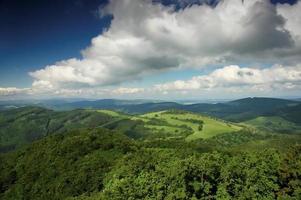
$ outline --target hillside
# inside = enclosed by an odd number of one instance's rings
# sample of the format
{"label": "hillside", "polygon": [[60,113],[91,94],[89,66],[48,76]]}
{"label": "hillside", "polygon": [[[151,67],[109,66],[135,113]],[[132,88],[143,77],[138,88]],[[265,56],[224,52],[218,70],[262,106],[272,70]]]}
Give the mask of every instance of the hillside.
{"label": "hillside", "polygon": [[38,107],[21,107],[21,108],[5,110],[0,112],[0,152],[3,152],[15,149],[23,145],[28,144],[36,140],[44,137],[48,135],[63,133],[67,131],[82,128],[91,128],[99,126],[113,119],[113,117],[109,115],[97,112],[86,110],[77,110],[62,112],[57,112],[50,110]]}
{"label": "hillside", "polygon": [[[220,134],[234,132],[243,128],[235,124],[214,118],[202,115],[179,110],[171,110],[147,113],[142,115],[127,115],[120,113],[104,110],[100,110],[99,112],[110,114],[115,117],[119,117],[121,119],[102,126],[110,129],[121,130],[129,136],[133,137],[133,132],[137,131],[137,135],[139,130],[149,134],[142,137],[157,137],[164,138],[177,137],[186,138],[186,140],[192,140],[201,138],[204,139],[212,137]],[[140,132],[141,138],[142,136]]]}
{"label": "hillside", "polygon": [[100,127],[112,130],[116,130],[134,139],[169,138],[177,137],[192,140],[200,138],[209,138],[219,134],[239,131],[241,127],[232,123],[206,116],[183,111],[174,110],[154,112],[141,115],[129,115],[124,113],[107,110],[84,110],[62,111],[54,111],[38,107],[23,107],[21,108],[5,110],[0,112],[0,152],[6,152],[30,143],[34,141],[42,138],[48,135],[64,133],[71,130],[75,130],[81,128],[93,128]]}
{"label": "hillside", "polygon": [[[166,121],[169,126],[166,126],[166,130],[173,131],[172,127],[190,127],[192,134],[188,135],[186,139],[188,140],[192,140],[200,138],[206,139],[223,133],[235,132],[242,128],[238,126],[229,122],[227,122],[210,117],[205,116],[197,114],[182,111],[173,110],[167,111],[151,113],[146,114],[141,116],[150,119],[158,119],[164,121]],[[159,130],[163,128],[159,125],[151,127]]]}
{"label": "hillside", "polygon": [[300,125],[301,125],[301,104],[297,104],[297,105],[286,107],[278,109],[274,112],[274,115],[278,115],[283,117],[285,119],[289,121],[291,121]]}
{"label": "hillside", "polygon": [[267,131],[285,133],[300,133],[301,131],[301,126],[298,125],[292,122],[288,121],[281,117],[277,116],[260,116],[262,117],[257,117],[253,119],[242,122],[242,124],[245,124],[253,126],[256,128],[258,128]]}

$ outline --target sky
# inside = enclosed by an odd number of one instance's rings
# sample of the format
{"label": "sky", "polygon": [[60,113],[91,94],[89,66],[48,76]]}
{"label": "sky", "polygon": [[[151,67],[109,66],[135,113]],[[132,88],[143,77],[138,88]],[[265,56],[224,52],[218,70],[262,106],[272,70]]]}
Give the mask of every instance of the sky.
{"label": "sky", "polygon": [[240,98],[252,96],[281,97],[301,97],[301,2],[296,0],[129,0],[0,0],[0,99],[51,98],[111,98],[134,99],[140,98],[151,99],[219,99]]}

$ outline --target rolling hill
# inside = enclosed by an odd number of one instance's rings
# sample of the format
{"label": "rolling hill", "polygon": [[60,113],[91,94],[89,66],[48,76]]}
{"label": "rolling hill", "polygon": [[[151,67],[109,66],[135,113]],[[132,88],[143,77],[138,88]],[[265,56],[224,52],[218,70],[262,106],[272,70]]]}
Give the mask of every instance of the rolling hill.
{"label": "rolling hill", "polygon": [[[191,111],[192,112],[204,114],[235,122],[241,122],[255,118],[259,116],[276,115],[280,115],[284,116],[287,115],[286,119],[290,121],[293,120],[301,119],[301,116],[295,116],[289,117],[291,114],[286,113],[292,113],[295,108],[292,107],[297,106],[298,110],[301,103],[297,101],[283,99],[271,98],[261,98],[257,97],[255,98],[246,98],[228,102],[211,104],[209,103],[183,104],[172,102],[150,102],[122,100],[107,99],[95,101],[81,101],[77,102],[60,104],[51,108],[57,109],[74,109],[78,108],[101,109],[107,109],[120,111],[132,114],[140,114],[165,110],[174,109]],[[295,115],[300,115],[300,112],[295,112]]]}
{"label": "rolling hill", "polygon": [[[35,102],[31,104],[27,102],[27,105],[37,105],[51,109],[58,110],[88,109],[103,109],[114,110],[132,114],[142,114],[146,113],[172,109],[185,110],[197,113],[200,113],[235,122],[240,122],[253,119],[259,116],[270,116],[275,115],[280,116],[289,121],[293,121],[297,123],[301,123],[300,118],[301,120],[300,111],[301,103],[297,101],[273,98],[261,98],[257,97],[255,98],[247,98],[221,103],[206,103],[186,104],[182,104],[174,102],[155,101],[145,100],[128,100],[106,99],[86,101],[73,101],[71,102],[59,100],[53,101],[42,101],[37,104]],[[6,106],[15,107],[24,106],[25,102],[2,102],[0,104],[3,110]]]}
{"label": "rolling hill", "polygon": [[[212,104],[190,104],[186,105],[172,102],[146,102],[142,100],[133,101],[108,99],[95,101],[83,101],[75,102],[55,101],[64,107],[65,111],[55,111],[40,107],[28,106],[30,107],[22,107],[24,102],[19,102],[22,106],[18,108],[12,107],[4,109],[0,113],[0,152],[8,151],[41,138],[47,135],[52,134],[62,133],[68,130],[80,128],[89,128],[102,127],[107,129],[120,131],[128,136],[136,139],[149,138],[168,138],[175,137],[186,138],[190,140],[201,138],[208,138],[222,133],[235,131],[240,129],[240,125],[232,123],[239,123],[263,130],[281,133],[298,133],[301,125],[301,106],[300,102],[282,99],[264,98],[246,98],[238,100],[222,103]],[[173,110],[184,110],[189,112],[180,114],[176,112],[167,114]],[[87,110],[82,109],[70,110],[67,109],[76,108],[90,108]],[[201,120],[203,124],[200,125]]]}
{"label": "rolling hill", "polygon": [[76,129],[85,128],[93,128],[112,120],[114,118],[112,116],[94,111],[84,110],[77,110],[62,112],[57,112],[50,110],[38,107],[21,107],[21,108],[5,110],[0,112],[0,152],[3,152],[15,149],[23,145],[28,144],[38,139],[40,139],[48,135],[55,134],[63,133],[67,131]]}
{"label": "rolling hill", "polygon": [[301,104],[297,104],[297,105],[286,107],[281,108],[276,110],[273,114],[276,115],[280,116],[287,120],[298,124],[301,125]]}
{"label": "rolling hill", "polygon": [[177,110],[173,110],[164,111],[152,112],[140,115],[128,115],[120,113],[104,110],[100,110],[99,112],[107,113],[113,116],[118,117],[121,119],[102,126],[111,129],[124,130],[129,129],[125,132],[128,136],[127,131],[133,133],[136,129],[141,131],[136,133],[142,137],[141,132],[148,132],[144,137],[150,136],[154,136],[162,138],[172,138],[176,137],[185,138],[189,141],[201,138],[204,139],[212,137],[220,134],[234,132],[243,128],[236,124],[215,118],[185,111]]}
{"label": "rolling hill", "polygon": [[283,118],[279,116],[261,116],[253,119],[242,122],[242,124],[245,124],[250,125],[256,128],[267,131],[272,132],[287,133],[285,134],[292,133],[300,133],[301,131],[301,126],[298,125],[292,122],[288,121]]}
{"label": "rolling hill", "polygon": [[22,146],[49,135],[56,134],[61,134],[71,130],[86,128],[104,128],[121,132],[130,137],[136,139],[169,138],[186,138],[186,140],[203,139],[209,138],[220,134],[238,131],[242,128],[235,124],[211,117],[185,111],[173,110],[153,112],[139,115],[129,115],[124,113],[108,110],[86,110],[58,111],[54,111],[38,107],[23,107],[21,108],[5,110],[0,112],[0,152],[9,151]]}
{"label": "rolling hill", "polygon": [[174,110],[169,111],[165,111],[150,113],[141,116],[150,119],[158,119],[164,121],[166,121],[168,125],[163,126],[157,125],[151,127],[158,130],[163,129],[171,132],[176,130],[172,129],[172,127],[189,127],[192,133],[187,136],[185,140],[192,140],[201,138],[204,139],[212,137],[220,134],[238,131],[242,128],[230,122],[225,122],[225,121],[210,117],[192,113],[182,111]]}

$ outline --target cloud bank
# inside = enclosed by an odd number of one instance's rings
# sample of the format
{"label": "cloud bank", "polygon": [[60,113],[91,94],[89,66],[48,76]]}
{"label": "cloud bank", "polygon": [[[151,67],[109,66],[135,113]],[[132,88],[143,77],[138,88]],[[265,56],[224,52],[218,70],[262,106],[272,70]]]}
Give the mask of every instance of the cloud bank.
{"label": "cloud bank", "polygon": [[0,86],[0,96],[11,96],[23,94],[29,94],[31,89],[29,88],[24,88],[22,89],[14,87],[1,88]]}
{"label": "cloud bank", "polygon": [[[34,80],[32,87],[32,91],[63,91],[84,90],[88,88],[96,89],[137,80],[149,75],[174,70],[178,70],[190,68],[203,69],[216,65],[224,65],[245,63],[278,64],[269,69],[240,68],[239,66],[229,66],[216,70],[207,76],[197,76],[187,81],[178,81],[154,86],[159,91],[168,90],[210,88],[238,84],[245,84],[262,85],[268,83],[271,87],[286,81],[295,85],[301,82],[291,80],[300,78],[300,66],[296,64],[301,62],[301,21],[301,1],[292,6],[283,4],[273,5],[267,0],[234,0],[220,1],[217,5],[213,6],[206,4],[195,4],[187,6],[187,1],[183,1],[186,6],[182,9],[176,10],[172,7],[164,6],[160,3],[155,3],[149,0],[111,0],[108,5],[100,10],[102,16],[112,15],[113,19],[109,28],[102,34],[92,39],[90,46],[83,50],[81,59],[75,58],[61,61],[30,73]],[[146,90],[139,88],[119,88],[115,93],[143,92]]]}
{"label": "cloud bank", "polygon": [[251,68],[245,67],[240,67],[236,65],[231,65],[223,68],[214,70],[213,72],[207,75],[198,76],[192,77],[192,79],[184,81],[182,80],[178,80],[173,82],[162,84],[155,85],[155,89],[164,92],[168,91],[172,91],[203,90],[208,90],[216,88],[231,88],[248,86],[250,90],[251,89],[267,91],[265,90],[269,89],[294,89],[298,87],[300,90],[301,80],[301,64],[293,67],[285,67],[281,65],[275,65],[270,68],[262,69]]}

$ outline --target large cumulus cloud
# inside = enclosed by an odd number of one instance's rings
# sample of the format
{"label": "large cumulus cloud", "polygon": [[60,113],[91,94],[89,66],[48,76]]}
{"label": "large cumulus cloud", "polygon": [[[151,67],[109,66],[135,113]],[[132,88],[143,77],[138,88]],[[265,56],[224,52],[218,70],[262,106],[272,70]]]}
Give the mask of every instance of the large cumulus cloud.
{"label": "large cumulus cloud", "polygon": [[[149,1],[133,0],[112,0],[107,7],[101,10],[102,15],[112,14],[113,18],[110,28],[102,34],[92,39],[91,45],[82,51],[83,58],[65,60],[30,73],[34,80],[33,86],[42,85],[51,88],[91,86],[102,86],[116,84],[131,80],[140,78],[151,73],[156,73],[172,69],[192,67],[200,68],[205,67],[209,64],[217,64],[237,61],[242,62],[247,59],[256,62],[263,60],[270,63],[279,60],[278,55],[282,52],[289,52],[287,58],[300,46],[300,29],[295,18],[301,19],[297,7],[300,7],[301,3],[295,6],[281,5],[277,7],[266,0],[236,0],[222,1],[215,7],[206,4],[200,5],[193,5],[177,11],[170,7],[166,7],[160,4]],[[300,59],[295,57],[291,62],[296,62]]]}

